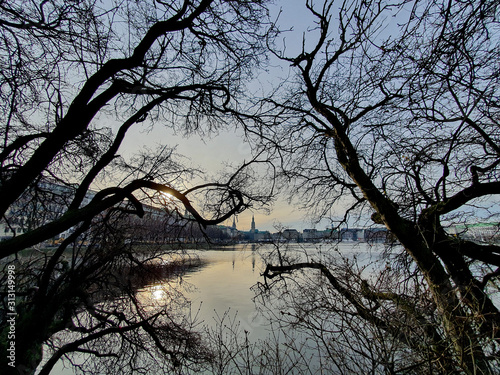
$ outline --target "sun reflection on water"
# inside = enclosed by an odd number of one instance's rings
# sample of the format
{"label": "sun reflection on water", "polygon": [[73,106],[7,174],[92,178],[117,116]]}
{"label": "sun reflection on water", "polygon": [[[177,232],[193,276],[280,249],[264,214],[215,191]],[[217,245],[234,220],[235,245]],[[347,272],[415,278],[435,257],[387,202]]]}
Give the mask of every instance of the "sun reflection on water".
{"label": "sun reflection on water", "polygon": [[156,285],[151,288],[151,298],[156,301],[159,301],[165,299],[167,295],[165,291],[161,285]]}
{"label": "sun reflection on water", "polygon": [[136,298],[143,311],[153,314],[159,312],[160,310],[169,312],[170,313],[177,312],[175,313],[184,312],[189,309],[190,301],[184,296],[185,291],[178,281],[171,280],[164,280],[154,284],[148,285],[136,291]]}

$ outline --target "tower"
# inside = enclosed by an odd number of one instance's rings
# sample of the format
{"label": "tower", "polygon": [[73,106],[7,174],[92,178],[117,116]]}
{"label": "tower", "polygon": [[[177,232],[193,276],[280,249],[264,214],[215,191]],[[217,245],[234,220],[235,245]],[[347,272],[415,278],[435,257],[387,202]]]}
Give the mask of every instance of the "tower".
{"label": "tower", "polygon": [[237,217],[233,216],[233,220],[232,229],[236,230],[237,229],[236,226],[235,218]]}
{"label": "tower", "polygon": [[255,233],[255,224],[254,215],[252,215],[251,229],[251,233]]}

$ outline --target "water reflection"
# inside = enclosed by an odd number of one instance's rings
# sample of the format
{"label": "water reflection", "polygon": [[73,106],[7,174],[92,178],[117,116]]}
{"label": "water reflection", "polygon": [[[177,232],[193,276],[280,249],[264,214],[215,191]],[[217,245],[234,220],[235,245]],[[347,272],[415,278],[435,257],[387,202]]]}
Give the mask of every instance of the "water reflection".
{"label": "water reflection", "polygon": [[151,294],[153,299],[156,301],[158,301],[159,300],[164,302],[166,295],[166,294],[162,287],[160,286],[154,289]]}
{"label": "water reflection", "polygon": [[[139,282],[135,284],[135,295],[142,308],[152,314],[161,309],[165,309],[188,315],[194,314],[199,323],[214,329],[223,322],[232,321],[234,325],[238,325],[238,332],[253,342],[272,336],[276,337],[279,333],[273,332],[269,319],[261,314],[256,307],[253,300],[255,294],[252,288],[260,279],[265,267],[261,256],[277,250],[270,245],[246,244],[214,250],[192,250],[184,252],[188,259],[198,259],[197,263],[181,269],[176,272],[168,272],[160,279]],[[366,245],[355,246],[340,244],[340,253],[361,264],[368,264],[381,253],[379,248],[372,248]],[[288,254],[293,254],[299,259],[311,259],[326,255],[338,256],[328,244],[321,247],[295,245],[285,250]],[[55,371],[54,374],[72,374],[72,372]],[[165,259],[163,266],[172,260]]]}
{"label": "water reflection", "polygon": [[199,316],[205,323],[210,325],[215,324],[214,311],[221,315],[230,310],[232,314],[237,314],[247,330],[256,335],[257,331],[262,332],[262,320],[256,319],[257,313],[253,300],[254,294],[250,288],[258,281],[264,266],[257,251],[258,246],[252,245],[236,245],[229,251],[205,251],[198,254],[207,265],[198,271],[187,274],[184,279],[194,287],[185,295],[191,302],[194,308],[200,308]]}
{"label": "water reflection", "polygon": [[169,284],[158,284],[154,285],[151,285],[137,291],[136,295],[139,302],[144,306],[158,307],[161,308],[165,306],[169,305],[172,299],[169,295],[166,290]]}

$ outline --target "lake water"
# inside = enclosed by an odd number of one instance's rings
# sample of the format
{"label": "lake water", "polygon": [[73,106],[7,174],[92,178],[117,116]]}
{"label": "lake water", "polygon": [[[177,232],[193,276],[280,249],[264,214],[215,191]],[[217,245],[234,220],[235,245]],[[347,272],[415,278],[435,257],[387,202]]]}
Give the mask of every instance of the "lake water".
{"label": "lake water", "polygon": [[[263,280],[262,274],[265,266],[261,256],[275,250],[272,245],[241,244],[216,250],[189,250],[190,255],[199,257],[202,261],[202,266],[189,271],[182,276],[177,285],[178,288],[191,303],[191,312],[201,326],[215,327],[220,320],[239,322],[239,332],[246,331],[249,339],[254,342],[271,334],[268,320],[258,312],[253,301],[255,294],[252,288],[256,283]],[[358,263],[367,264],[378,258],[382,248],[356,243],[342,243],[335,245],[342,255],[351,258],[356,258]],[[137,292],[139,299],[160,305],[165,303],[169,296],[161,282],[146,286]],[[332,245],[309,245],[295,244],[286,251],[295,252],[303,257],[314,256],[320,252],[327,252],[332,251]],[[73,374],[72,369],[66,368],[61,360],[53,370],[51,374],[66,375]]]}

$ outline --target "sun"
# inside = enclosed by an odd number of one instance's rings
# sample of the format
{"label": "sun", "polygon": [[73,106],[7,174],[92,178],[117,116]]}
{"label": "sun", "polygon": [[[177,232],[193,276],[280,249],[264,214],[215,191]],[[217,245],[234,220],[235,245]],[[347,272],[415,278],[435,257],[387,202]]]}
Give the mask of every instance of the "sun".
{"label": "sun", "polygon": [[170,201],[174,200],[175,197],[170,193],[166,192],[162,192],[160,193],[163,199],[164,198],[166,200]]}
{"label": "sun", "polygon": [[152,298],[155,300],[161,300],[165,298],[166,294],[164,290],[154,290],[152,293]]}

